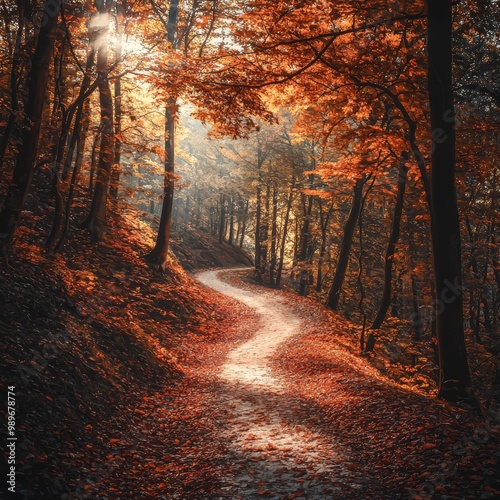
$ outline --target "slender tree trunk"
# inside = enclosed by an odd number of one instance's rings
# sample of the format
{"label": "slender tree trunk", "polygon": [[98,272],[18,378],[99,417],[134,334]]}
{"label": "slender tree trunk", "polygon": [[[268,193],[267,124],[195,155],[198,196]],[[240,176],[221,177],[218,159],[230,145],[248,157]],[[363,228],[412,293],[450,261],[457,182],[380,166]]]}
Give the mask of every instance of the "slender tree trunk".
{"label": "slender tree trunk", "polygon": [[64,66],[66,43],[66,38],[61,40],[57,51],[55,50],[53,63],[54,71],[54,81],[53,85],[54,91],[54,98],[52,102],[52,109],[49,120],[49,127],[53,127],[57,130],[58,114],[58,110],[64,108],[66,94],[64,82]]}
{"label": "slender tree trunk", "polygon": [[323,266],[325,258],[326,250],[326,231],[324,234],[322,231],[322,240],[320,248],[320,251],[317,264],[316,290],[318,292],[322,292],[323,274]]}
{"label": "slender tree trunk", "polygon": [[481,306],[480,296],[481,294],[478,289],[477,300],[476,302],[474,290],[480,285],[480,274],[476,256],[476,243],[470,221],[467,217],[465,223],[469,237],[470,248],[469,261],[468,265],[472,272],[475,284],[475,286],[471,287],[469,291],[469,320],[472,328],[473,328],[477,341],[479,342],[480,332],[480,322],[475,319],[479,319]]}
{"label": "slender tree trunk", "polygon": [[242,225],[242,217],[240,200],[239,199],[237,206],[237,210],[236,217],[237,221],[236,228],[236,233],[234,237],[235,241],[236,245],[240,238],[241,231]]}
{"label": "slender tree trunk", "polygon": [[321,242],[319,256],[317,266],[317,274],[316,289],[318,292],[322,292],[323,272],[323,266],[327,247],[326,243],[327,233],[328,226],[331,214],[333,210],[333,202],[330,206],[328,212],[324,215],[323,209],[323,205],[322,201],[319,197],[317,200],[319,211],[320,216],[321,232]]}
{"label": "slender tree trunk", "polygon": [[243,246],[245,235],[247,221],[249,205],[249,201],[247,200],[245,204],[245,207],[243,215],[241,233],[239,243],[240,250]]}
{"label": "slender tree trunk", "polygon": [[66,201],[64,217],[64,224],[58,241],[54,249],[55,252],[59,252],[62,248],[66,238],[69,229],[71,206],[74,196],[74,192],[76,187],[78,176],[81,170],[82,165],[86,139],[90,118],[90,101],[86,100],[84,104],[84,113],[81,119],[82,121],[82,126],[80,131],[77,145],[75,166],[72,173],[69,189]]}
{"label": "slender tree trunk", "polygon": [[168,250],[169,245],[172,221],[172,213],[174,193],[175,145],[175,101],[170,100],[166,107],[165,118],[165,152],[166,156],[164,165],[165,169],[164,176],[164,196],[157,238],[155,246],[151,252],[145,256],[147,261],[158,266],[159,271],[165,272],[167,266]]}
{"label": "slender tree trunk", "polygon": [[299,248],[298,261],[305,262],[309,260],[310,253],[311,239],[311,216],[314,198],[313,196],[306,195],[302,194],[303,216],[303,222],[301,230],[300,243]]}
{"label": "slender tree trunk", "polygon": [[321,241],[320,248],[317,265],[316,288],[317,293],[322,291],[323,271],[323,267],[324,259],[326,251],[326,237],[327,233],[326,228],[323,221],[324,217],[323,215],[322,208],[321,200],[318,200],[320,216],[321,226]]}
{"label": "slender tree trunk", "polygon": [[273,188],[272,201],[272,209],[271,232],[271,237],[270,260],[269,273],[270,283],[273,287],[275,284],[275,272],[277,260],[277,216],[278,194],[277,188],[275,185]]}
{"label": "slender tree trunk", "polygon": [[61,0],[47,0],[44,5],[43,17],[46,21],[41,25],[34,54],[31,61],[31,68],[28,78],[28,94],[21,142],[12,178],[4,204],[0,213],[0,253],[6,255],[11,245],[13,236],[31,184],[37,154],[43,110],[49,75],[50,62],[53,54],[54,38],[51,33],[56,26],[61,4]]}
{"label": "slender tree trunk", "polygon": [[363,186],[366,181],[366,177],[357,180],[354,189],[353,200],[350,212],[346,223],[344,227],[344,232],[333,282],[328,295],[326,305],[334,311],[338,309],[340,294],[344,280],[349,260],[349,256],[353,237],[359,214],[362,200],[362,194]]}
{"label": "slender tree trunk", "polygon": [[261,258],[261,262],[260,271],[262,275],[264,275],[268,264],[269,252],[269,245],[268,241],[269,237],[270,204],[270,186],[268,182],[266,185],[265,203],[264,206],[264,213],[261,222],[260,240]]}
{"label": "slender tree trunk", "polygon": [[262,196],[261,191],[261,186],[260,179],[261,175],[259,169],[259,179],[256,188],[256,215],[255,238],[255,267],[258,272],[261,266],[261,248],[260,244],[261,222],[261,200]]}
{"label": "slender tree trunk", "polygon": [[368,190],[364,198],[363,197],[359,211],[358,219],[359,239],[358,271],[357,278],[357,282],[360,293],[358,304],[359,311],[362,318],[362,328],[360,334],[360,351],[363,351],[365,347],[365,333],[367,318],[364,307],[365,293],[362,279],[363,273],[363,259],[364,255],[363,234],[363,214],[366,197],[368,194]]}
{"label": "slender tree trunk", "polygon": [[220,198],[220,210],[219,233],[219,243],[223,243],[225,238],[226,220],[226,202],[225,195],[221,193]]}
{"label": "slender tree trunk", "polygon": [[256,198],[256,216],[255,239],[255,268],[257,272],[261,272],[262,265],[266,258],[263,258],[262,235],[263,231],[262,202],[263,169],[263,166],[267,155],[264,151],[261,143],[260,136],[258,136],[257,163],[257,175]]}
{"label": "slender tree trunk", "polygon": [[62,223],[64,200],[63,190],[61,184],[61,172],[64,159],[65,148],[70,128],[70,124],[72,119],[72,115],[66,111],[62,111],[62,122],[59,137],[55,147],[55,157],[51,175],[52,190],[55,201],[55,208],[54,219],[50,234],[45,244],[46,248],[51,248],[58,235],[60,227]]}
{"label": "slender tree trunk", "polygon": [[190,192],[188,189],[185,193],[185,202],[183,214],[182,219],[182,227],[185,229],[190,222],[191,204],[191,199]]}
{"label": "slender tree trunk", "polygon": [[454,401],[458,396],[467,396],[467,389],[471,384],[464,336],[461,264],[461,245],[455,185],[455,117],[452,80],[452,0],[428,0],[428,40],[427,44],[429,61],[428,82],[432,133],[431,175],[432,227],[432,242],[436,289],[436,330],[438,345],[440,370],[439,397]]}
{"label": "slender tree trunk", "polygon": [[297,266],[300,240],[299,221],[299,220],[296,216],[295,220],[294,243],[293,264],[292,272],[294,275],[295,271],[295,267]]}
{"label": "slender tree trunk", "polygon": [[230,216],[229,219],[229,241],[230,245],[233,245],[234,241],[234,201],[232,197],[231,197],[229,201]]}
{"label": "slender tree trunk", "polygon": [[[75,115],[73,129],[69,142],[62,170],[62,181],[66,180],[68,175],[71,170],[71,165],[73,161],[75,149],[83,147],[84,141],[80,141],[82,133],[84,106],[88,99],[87,93],[89,89],[95,59],[96,49],[96,32],[90,33],[87,55],[85,75],[84,76],[77,99],[67,113],[63,113],[64,119],[60,138],[55,166],[53,173],[54,178],[53,181],[55,201],[55,208],[54,219],[51,231],[46,243],[46,248],[51,248],[59,235],[59,239],[63,241],[65,236],[58,234],[63,230],[63,226],[67,226],[68,221],[65,221],[64,208],[64,200],[63,189],[61,185],[61,165],[64,148],[70,128],[73,115]],[[69,203],[71,203],[74,189],[70,187],[71,193],[71,198]],[[71,182],[76,182],[76,176]],[[62,242],[57,246],[61,247]],[[68,209],[65,214],[69,213]]]}
{"label": "slender tree trunk", "polygon": [[101,140],[97,170],[97,176],[89,214],[81,223],[81,227],[87,229],[93,242],[97,242],[101,240],[106,221],[107,201],[111,170],[114,157],[113,101],[108,76],[107,66],[108,52],[108,45],[107,36],[109,28],[109,11],[111,7],[111,2],[104,4],[99,14],[97,46],[97,61],[98,84],[101,115]]}
{"label": "slender tree trunk", "polygon": [[[311,233],[311,217],[314,200],[314,197],[310,195],[302,194],[303,218],[300,239],[299,253],[297,257],[298,261],[310,263],[312,258],[311,245],[312,236]],[[311,142],[311,159],[310,170],[312,171],[316,169],[315,150],[315,143]],[[313,187],[314,175],[308,175],[309,187]],[[308,276],[311,277],[311,271],[308,269]]]}
{"label": "slender tree trunk", "polygon": [[412,319],[413,337],[415,341],[420,341],[424,333],[424,319],[420,310],[419,301],[420,296],[417,275],[415,271],[418,259],[417,250],[415,239],[416,228],[414,223],[415,211],[413,208],[407,208],[408,240],[410,250],[409,257],[410,262],[409,266],[411,270],[410,274],[411,278],[412,298]]}
{"label": "slender tree trunk", "polygon": [[[229,217],[227,215],[227,210],[228,206],[227,205],[226,208],[226,215],[224,228],[223,232],[224,238],[224,240],[228,240],[229,221]],[[228,205],[228,203],[226,204]]]}
{"label": "slender tree trunk", "polygon": [[288,231],[289,222],[290,214],[294,196],[295,184],[296,180],[294,174],[292,181],[288,198],[287,203],[284,222],[283,227],[283,233],[281,241],[280,255],[279,260],[278,267],[276,275],[276,287],[281,287],[281,280],[284,262],[284,259],[286,247],[286,242]]}
{"label": "slender tree trunk", "polygon": [[394,255],[399,238],[401,221],[407,177],[408,168],[405,164],[407,157],[406,152],[399,166],[399,171],[397,187],[397,194],[391,231],[385,257],[384,278],[384,285],[380,305],[376,316],[371,326],[371,330],[380,328],[384,320],[391,301],[392,285],[392,275]]}
{"label": "slender tree trunk", "polygon": [[[119,76],[115,79],[114,86],[115,120],[115,140],[114,159],[111,174],[110,194],[112,199],[116,200],[118,195],[121,165],[121,148],[122,140],[121,136],[122,128],[121,120],[122,116],[122,108],[121,103],[122,99],[121,90],[121,77]],[[117,5],[117,10],[118,14],[117,23],[116,48],[115,55],[115,64],[118,65],[121,59],[122,51],[123,26],[119,15],[124,12],[122,5]]]}
{"label": "slender tree trunk", "polygon": [[101,127],[99,126],[96,132],[93,143],[91,153],[91,161],[89,177],[89,185],[88,187],[90,196],[93,197],[94,187],[94,181],[96,169],[97,161],[97,153],[98,149],[101,139]]}
{"label": "slender tree trunk", "polygon": [[195,198],[196,200],[196,210],[195,226],[198,230],[202,227],[201,214],[201,189],[197,186],[195,186],[195,190],[196,194]]}
{"label": "slender tree trunk", "polygon": [[19,107],[18,104],[18,91],[20,75],[21,61],[20,55],[21,51],[22,35],[23,35],[26,18],[25,13],[25,5],[28,1],[24,0],[18,3],[18,29],[17,29],[13,55],[10,79],[10,101],[11,107],[9,117],[3,133],[2,139],[0,142],[0,168],[2,166],[9,142],[16,123],[16,118]]}
{"label": "slender tree trunk", "polygon": [[[167,100],[165,115],[165,157],[164,196],[157,239],[155,246],[151,252],[145,256],[146,260],[151,263],[157,265],[159,270],[163,272],[166,270],[172,221],[172,213],[175,183],[174,181],[175,165],[175,123],[177,106],[175,98],[171,97]],[[172,0],[170,4],[169,11],[167,29],[167,39],[174,49],[178,18],[178,0]]]}

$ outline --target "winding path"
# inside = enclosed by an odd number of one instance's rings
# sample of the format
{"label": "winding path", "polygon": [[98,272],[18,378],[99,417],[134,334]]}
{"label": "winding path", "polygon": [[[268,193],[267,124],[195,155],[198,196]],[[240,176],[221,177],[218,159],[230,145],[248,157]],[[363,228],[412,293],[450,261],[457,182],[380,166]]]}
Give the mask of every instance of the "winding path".
{"label": "winding path", "polygon": [[334,442],[328,442],[294,417],[294,405],[301,404],[285,393],[283,380],[270,369],[270,360],[281,344],[300,332],[302,319],[272,291],[237,288],[221,280],[220,274],[229,270],[219,271],[215,270],[201,273],[197,275],[199,281],[217,291],[239,301],[254,310],[258,318],[253,337],[230,352],[219,374],[220,386],[220,396],[232,415],[221,438],[229,443],[234,465],[232,476],[224,478],[224,492],[231,498],[253,499],[276,495],[280,498],[331,498],[341,491],[340,484],[349,476],[350,486],[356,488],[357,479],[345,467],[346,457],[340,457]]}
{"label": "winding path", "polygon": [[143,397],[133,416],[126,412],[120,421],[123,425],[100,454],[100,458],[86,472],[81,498],[184,500],[255,500],[269,498],[288,500],[298,498],[317,500],[423,500],[453,498],[500,498],[498,475],[499,451],[494,429],[481,425],[460,408],[443,404],[418,391],[410,390],[382,375],[365,360],[351,353],[347,341],[352,332],[342,318],[326,313],[321,306],[282,292],[243,283],[234,275],[246,269],[207,271],[196,274],[199,281],[230,298],[216,297],[227,314],[216,336],[191,336],[178,352],[186,367],[186,378],[176,386]]}

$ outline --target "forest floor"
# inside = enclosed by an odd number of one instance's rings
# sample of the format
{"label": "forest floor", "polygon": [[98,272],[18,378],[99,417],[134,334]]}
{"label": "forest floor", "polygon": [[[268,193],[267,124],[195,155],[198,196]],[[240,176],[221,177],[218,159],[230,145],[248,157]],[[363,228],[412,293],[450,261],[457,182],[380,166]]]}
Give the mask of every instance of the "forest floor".
{"label": "forest floor", "polygon": [[443,403],[415,389],[411,390],[388,379],[350,349],[352,334],[346,321],[312,301],[240,281],[238,272],[225,270],[200,272],[197,279],[218,292],[220,306],[238,310],[238,318],[229,324],[224,338],[208,342],[202,339],[181,348],[178,355],[187,368],[187,376],[175,390],[149,395],[138,409],[140,420],[132,420],[115,441],[119,444],[96,469],[105,472],[88,490],[88,498],[235,499],[282,498],[417,499],[450,499],[497,498],[500,494],[498,432],[468,410]]}
{"label": "forest floor", "polygon": [[[253,283],[248,270],[203,271],[196,282],[171,257],[167,274],[159,277],[141,258],[153,244],[153,233],[131,212],[99,246],[88,243],[84,234],[76,233],[60,255],[44,252],[39,235],[45,232],[44,219],[35,214],[19,232],[15,254],[7,266],[0,267],[0,339],[2,387],[16,385],[16,492],[5,497],[22,500],[249,499],[259,498],[436,499],[496,498],[500,495],[498,431],[494,421],[478,417],[470,408],[438,402],[430,384],[421,381],[416,369],[400,362],[397,372],[386,366],[379,355],[369,359],[359,356],[359,328],[315,301]],[[246,262],[245,256],[209,240],[183,256],[190,269],[214,265],[234,266]],[[6,454],[0,461],[0,474],[6,478]],[[5,405],[1,406],[1,420],[6,421]]]}

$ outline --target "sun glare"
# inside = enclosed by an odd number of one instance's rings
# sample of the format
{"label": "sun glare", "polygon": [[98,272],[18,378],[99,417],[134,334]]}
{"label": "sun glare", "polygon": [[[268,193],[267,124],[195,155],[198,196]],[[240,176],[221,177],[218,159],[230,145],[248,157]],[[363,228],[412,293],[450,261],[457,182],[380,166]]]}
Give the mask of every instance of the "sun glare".
{"label": "sun glare", "polygon": [[124,54],[133,55],[143,55],[147,53],[150,49],[145,44],[141,42],[141,40],[133,36],[129,35],[123,36],[121,41],[122,51]]}

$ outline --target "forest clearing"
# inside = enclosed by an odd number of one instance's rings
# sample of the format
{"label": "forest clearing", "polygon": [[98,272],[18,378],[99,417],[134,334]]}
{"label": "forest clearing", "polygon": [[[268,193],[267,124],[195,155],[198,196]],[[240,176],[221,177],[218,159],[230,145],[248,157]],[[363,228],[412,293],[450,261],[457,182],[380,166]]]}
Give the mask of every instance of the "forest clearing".
{"label": "forest clearing", "polygon": [[360,499],[451,500],[499,497],[500,374],[499,127],[500,10],[497,0],[248,1],[216,0],[7,0],[0,2],[0,359],[2,439],[0,470],[5,498],[32,500],[334,498]]}

